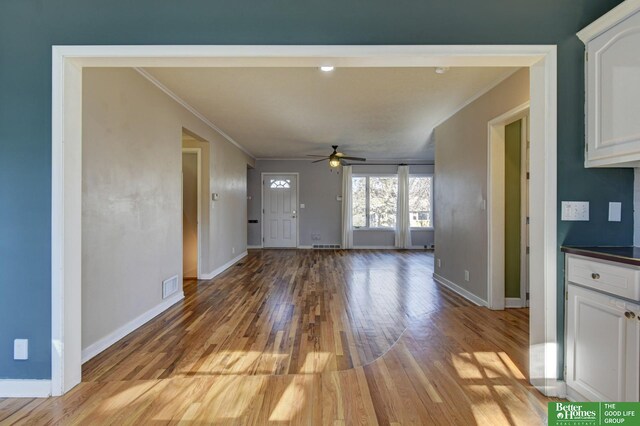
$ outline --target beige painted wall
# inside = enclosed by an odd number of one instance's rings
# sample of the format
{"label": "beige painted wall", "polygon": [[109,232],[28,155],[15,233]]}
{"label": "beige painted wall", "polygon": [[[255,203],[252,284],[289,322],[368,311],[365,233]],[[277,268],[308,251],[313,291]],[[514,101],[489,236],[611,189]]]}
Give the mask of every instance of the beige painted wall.
{"label": "beige painted wall", "polygon": [[182,132],[184,127],[208,142],[209,150],[202,163],[208,164],[210,173],[207,191],[220,193],[219,201],[212,202],[209,193],[202,201],[207,208],[202,223],[202,273],[211,272],[246,250],[246,166],[254,161],[133,70],[120,68],[88,68],[83,72],[83,164],[82,273],[82,348],[86,348],[162,302],[161,280],[182,272],[181,164]]}
{"label": "beige painted wall", "polygon": [[[522,69],[470,104],[435,129],[436,154],[434,195],[435,245],[435,257],[441,261],[441,267],[435,261],[435,273],[487,301],[487,212],[483,204],[487,197],[488,163],[488,122],[529,100],[529,69]],[[465,270],[469,270],[469,282],[465,281]]]}

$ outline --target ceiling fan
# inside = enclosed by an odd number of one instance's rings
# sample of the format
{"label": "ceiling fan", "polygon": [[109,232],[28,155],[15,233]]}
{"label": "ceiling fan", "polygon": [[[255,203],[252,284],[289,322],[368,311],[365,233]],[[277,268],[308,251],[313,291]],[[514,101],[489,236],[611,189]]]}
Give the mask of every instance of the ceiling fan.
{"label": "ceiling fan", "polygon": [[318,160],[311,162],[314,163],[320,162],[322,161],[329,160],[330,167],[335,168],[339,167],[342,163],[342,160],[359,161],[366,161],[366,159],[364,158],[347,156],[342,153],[337,151],[338,145],[332,145],[333,151],[329,156],[313,155],[306,155],[312,157],[323,157]]}

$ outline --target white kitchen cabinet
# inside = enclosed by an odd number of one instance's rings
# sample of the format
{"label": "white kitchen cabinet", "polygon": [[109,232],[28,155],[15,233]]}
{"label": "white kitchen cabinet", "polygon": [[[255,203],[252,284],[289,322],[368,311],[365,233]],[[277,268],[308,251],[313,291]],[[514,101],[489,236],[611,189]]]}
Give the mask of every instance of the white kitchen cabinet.
{"label": "white kitchen cabinet", "polygon": [[577,34],[586,45],[585,65],[586,103],[586,132],[585,167],[640,167],[640,0],[627,0]]}
{"label": "white kitchen cabinet", "polygon": [[595,401],[640,401],[640,374],[639,370],[640,344],[640,306],[609,295],[569,283],[568,290],[567,319],[566,380],[569,392],[575,399]]}

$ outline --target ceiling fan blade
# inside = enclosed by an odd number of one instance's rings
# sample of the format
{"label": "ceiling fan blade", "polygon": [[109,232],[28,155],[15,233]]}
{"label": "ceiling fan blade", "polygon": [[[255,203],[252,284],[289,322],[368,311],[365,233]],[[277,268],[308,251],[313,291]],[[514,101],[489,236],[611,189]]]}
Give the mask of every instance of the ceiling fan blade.
{"label": "ceiling fan blade", "polygon": [[318,160],[312,161],[312,163],[316,163],[324,161],[328,159],[328,156],[327,158],[323,158]]}
{"label": "ceiling fan blade", "polygon": [[305,155],[309,157],[328,158],[328,156],[324,155]]}
{"label": "ceiling fan blade", "polygon": [[346,156],[342,156],[341,159],[343,160],[360,161],[366,161],[366,159],[365,158],[355,157]]}

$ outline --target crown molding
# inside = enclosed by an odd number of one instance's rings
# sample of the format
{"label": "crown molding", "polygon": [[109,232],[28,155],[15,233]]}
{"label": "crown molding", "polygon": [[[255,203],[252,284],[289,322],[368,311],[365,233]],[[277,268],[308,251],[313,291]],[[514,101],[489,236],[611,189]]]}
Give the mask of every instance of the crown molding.
{"label": "crown molding", "polygon": [[253,159],[256,160],[255,156],[221,129],[208,119],[205,116],[170,89],[149,73],[145,69],[138,67],[133,68],[137,72],[153,84],[178,103],[194,115],[213,130]]}
{"label": "crown molding", "polygon": [[437,127],[438,127],[458,113],[463,109],[490,91],[522,69],[523,68],[518,68],[511,72],[506,74],[493,81],[469,98],[461,104],[451,113],[436,123],[433,127],[434,132]]}

